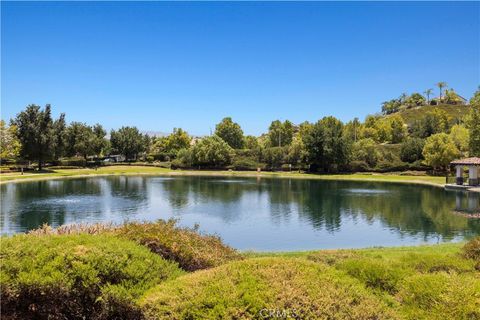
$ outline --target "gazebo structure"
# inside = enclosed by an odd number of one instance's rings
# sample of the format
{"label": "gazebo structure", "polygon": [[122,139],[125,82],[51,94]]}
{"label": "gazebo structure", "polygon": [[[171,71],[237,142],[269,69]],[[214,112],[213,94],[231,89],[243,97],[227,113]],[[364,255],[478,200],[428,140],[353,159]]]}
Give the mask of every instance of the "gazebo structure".
{"label": "gazebo structure", "polygon": [[468,172],[469,172],[467,185],[472,186],[478,186],[479,184],[480,158],[478,157],[469,157],[471,158],[466,158],[452,161],[451,164],[456,167],[456,185],[464,185],[463,170],[464,167],[468,167]]}

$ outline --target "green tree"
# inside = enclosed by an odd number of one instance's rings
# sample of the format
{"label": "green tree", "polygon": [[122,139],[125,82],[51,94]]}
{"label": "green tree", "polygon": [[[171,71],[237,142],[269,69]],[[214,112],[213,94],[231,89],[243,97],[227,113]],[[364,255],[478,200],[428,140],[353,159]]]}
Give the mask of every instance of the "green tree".
{"label": "green tree", "polygon": [[179,150],[188,148],[189,147],[191,142],[191,138],[186,131],[185,131],[180,128],[174,128],[172,133],[168,136],[166,138],[164,144],[164,148],[163,152],[177,154]]}
{"label": "green tree", "polygon": [[434,170],[441,169],[447,169],[450,162],[461,155],[455,144],[449,135],[445,133],[439,133],[431,136],[427,138],[424,148],[422,153],[426,163],[434,168]]}
{"label": "green tree", "polygon": [[413,125],[412,130],[414,136],[421,138],[426,138],[436,133],[445,132],[449,131],[449,119],[447,114],[445,111],[437,109],[433,111],[426,114],[426,116],[421,119],[416,121]]}
{"label": "green tree", "polygon": [[439,88],[439,96],[440,102],[442,102],[442,98],[443,98],[442,94],[443,92],[442,90],[447,87],[447,83],[445,82],[439,82],[435,85]]}
{"label": "green tree", "polygon": [[245,135],[245,143],[244,147],[247,149],[251,149],[253,150],[258,149],[260,145],[259,144],[257,137],[251,135],[247,135],[246,137]]}
{"label": "green tree", "polygon": [[388,119],[383,119],[381,120],[376,122],[375,127],[377,134],[377,141],[382,143],[391,142],[392,140],[392,128]]}
{"label": "green tree", "polygon": [[401,116],[397,115],[392,115],[389,119],[391,131],[391,142],[395,144],[400,143],[405,139],[408,134],[407,127]]}
{"label": "green tree", "polygon": [[106,153],[105,151],[108,149],[109,143],[108,139],[106,139],[106,135],[107,133],[103,126],[99,124],[95,124],[92,129],[93,133],[93,145],[92,150],[94,155],[97,156],[101,156],[101,155]]}
{"label": "green tree", "polygon": [[25,110],[19,113],[13,121],[12,124],[17,127],[17,136],[21,144],[20,156],[27,160],[38,161],[38,169],[41,170],[45,161],[53,158],[54,154],[55,140],[55,132],[53,126],[53,121],[51,115],[51,107],[48,103],[42,111],[39,106],[31,104]]}
{"label": "green tree", "polygon": [[54,121],[53,125],[54,135],[54,152],[53,157],[54,159],[58,159],[64,156],[67,150],[67,134],[65,118],[65,114],[62,113],[58,119]]}
{"label": "green tree", "polygon": [[407,107],[412,108],[424,105],[425,103],[425,98],[419,93],[413,93],[406,99],[405,104]]}
{"label": "green tree", "polygon": [[84,123],[76,122],[72,122],[67,129],[67,136],[68,150],[67,154],[70,156],[74,156],[78,155],[82,156],[85,160],[94,153],[94,144],[95,136],[93,132],[92,128]]}
{"label": "green tree", "polygon": [[234,122],[231,117],[225,117],[220,123],[216,125],[215,135],[221,138],[230,146],[235,149],[239,149],[243,148],[244,143],[244,139],[243,132],[239,124]]}
{"label": "green tree", "polygon": [[324,128],[321,122],[319,120],[317,123],[313,124],[311,128],[308,133],[303,136],[303,142],[305,146],[306,152],[306,162],[310,167],[310,171],[316,171],[320,169],[323,164],[324,154],[324,143],[325,137]]}
{"label": "green tree", "polygon": [[424,159],[423,158],[423,154],[422,154],[425,143],[423,139],[419,138],[408,138],[403,142],[401,146],[400,157],[402,161],[412,163],[416,161]]}
{"label": "green tree", "polygon": [[114,152],[117,152],[125,156],[127,160],[135,159],[136,161],[138,154],[147,150],[149,139],[148,137],[140,133],[136,127],[130,127],[126,126],[119,129],[118,131],[114,130],[111,131],[110,138],[111,146]]}
{"label": "green tree", "polygon": [[350,147],[347,140],[343,135],[343,123],[334,117],[330,116],[322,119],[321,124],[324,128],[324,150],[323,169],[328,172],[337,171],[342,168],[348,163]]}
{"label": "green tree", "polygon": [[469,156],[475,156],[480,157],[480,104],[476,105],[472,105],[470,112],[467,117],[467,127],[469,130]]}
{"label": "green tree", "polygon": [[334,117],[325,117],[312,126],[308,131],[303,138],[303,142],[305,146],[307,163],[309,164],[312,171],[320,170],[330,172],[337,171],[345,166],[349,160],[350,147],[348,143],[348,139],[343,135],[343,123]]}
{"label": "green tree", "polygon": [[216,167],[221,167],[230,164],[232,161],[234,151],[223,139],[215,135],[213,135],[202,139],[192,147],[192,164],[197,166]]}
{"label": "green tree", "polygon": [[475,106],[480,106],[480,85],[472,97],[469,101],[470,105]]}
{"label": "green tree", "polygon": [[463,155],[467,155],[469,148],[469,130],[465,127],[462,125],[457,124],[457,125],[452,126],[451,130],[450,131],[450,136],[452,140],[455,144],[457,148]]}
{"label": "green tree", "polygon": [[285,159],[286,149],[289,147],[271,147],[269,148],[265,148],[262,152],[262,160],[272,169],[276,169],[280,167],[283,163]]}
{"label": "green tree", "polygon": [[359,120],[358,118],[355,118],[344,125],[344,135],[349,141],[354,142],[355,142],[360,139],[361,129],[362,131],[362,125]]}
{"label": "green tree", "polygon": [[3,161],[7,159],[16,159],[20,155],[21,145],[20,141],[17,137],[17,128],[13,123],[9,126],[2,120],[0,120],[0,161],[4,162]]}
{"label": "green tree", "polygon": [[377,150],[377,145],[373,139],[369,138],[359,140],[353,144],[352,151],[352,160],[357,161],[361,161],[367,163],[371,167],[375,167],[378,161],[379,156],[379,152]]}
{"label": "green tree", "polygon": [[270,124],[268,135],[271,148],[272,147],[284,146],[288,145],[292,142],[294,131],[294,124],[287,120],[283,122],[276,120]]}
{"label": "green tree", "polygon": [[430,97],[433,93],[433,89],[430,88],[426,90],[425,89],[424,93],[426,97],[426,102],[428,106],[430,103]]}

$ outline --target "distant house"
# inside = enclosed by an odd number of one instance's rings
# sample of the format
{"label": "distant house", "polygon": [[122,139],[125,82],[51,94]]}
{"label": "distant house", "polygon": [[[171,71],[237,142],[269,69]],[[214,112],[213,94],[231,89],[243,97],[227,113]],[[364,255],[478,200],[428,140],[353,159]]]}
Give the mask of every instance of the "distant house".
{"label": "distant house", "polygon": [[431,98],[431,102],[433,102],[436,104],[443,104],[462,105],[466,105],[469,101],[455,92],[451,92],[449,96],[448,91],[448,90],[442,95],[441,99],[439,96],[432,99]]}
{"label": "distant house", "polygon": [[110,155],[104,158],[103,162],[122,162],[126,160],[125,156],[118,154],[120,155]]}

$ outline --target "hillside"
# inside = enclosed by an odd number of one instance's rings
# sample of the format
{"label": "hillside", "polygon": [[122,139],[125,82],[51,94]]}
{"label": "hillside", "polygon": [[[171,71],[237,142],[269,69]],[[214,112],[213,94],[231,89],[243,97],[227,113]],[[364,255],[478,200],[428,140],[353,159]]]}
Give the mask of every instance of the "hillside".
{"label": "hillside", "polygon": [[435,110],[441,110],[445,111],[452,120],[461,119],[468,113],[470,109],[470,105],[439,105],[437,106],[424,106],[412,109],[408,109],[399,111],[399,112],[388,115],[386,116],[388,117],[399,114],[407,124],[410,125],[416,120],[422,119],[426,114]]}

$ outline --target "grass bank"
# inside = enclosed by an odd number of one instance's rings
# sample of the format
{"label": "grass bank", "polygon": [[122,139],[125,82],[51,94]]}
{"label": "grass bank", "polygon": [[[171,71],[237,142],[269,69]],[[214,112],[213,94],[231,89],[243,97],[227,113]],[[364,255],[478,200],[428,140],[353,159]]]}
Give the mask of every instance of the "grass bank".
{"label": "grass bank", "polygon": [[417,176],[401,174],[360,173],[352,174],[313,174],[294,172],[269,172],[231,171],[173,170],[164,168],[130,165],[123,166],[113,166],[101,167],[97,169],[57,169],[41,172],[26,172],[25,174],[17,173],[5,173],[0,175],[0,183],[64,178],[75,177],[82,177],[110,175],[151,175],[186,176],[190,175],[205,176],[217,176],[262,177],[293,178],[331,180],[378,181],[408,183],[426,184],[438,186],[443,186],[445,179],[444,177],[427,176]]}
{"label": "grass bank", "polygon": [[263,319],[267,318],[316,319],[480,319],[480,237],[466,244],[457,243],[412,247],[273,253],[241,253],[225,245],[216,237],[200,234],[195,230],[176,227],[174,222],[160,222],[143,224],[135,223],[115,227],[102,225],[65,227],[56,230],[46,227],[28,234],[2,238],[0,279],[2,315],[9,319],[43,318],[62,319],[216,319]]}

